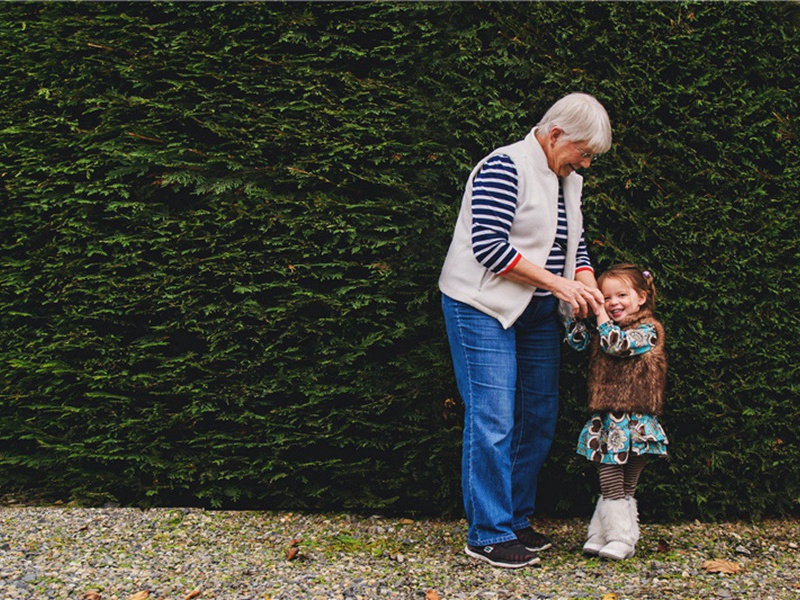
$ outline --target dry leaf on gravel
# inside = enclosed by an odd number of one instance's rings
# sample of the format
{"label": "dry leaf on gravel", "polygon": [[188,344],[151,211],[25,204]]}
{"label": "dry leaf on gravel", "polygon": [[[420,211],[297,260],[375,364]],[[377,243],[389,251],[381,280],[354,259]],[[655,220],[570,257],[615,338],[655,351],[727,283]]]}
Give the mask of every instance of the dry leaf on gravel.
{"label": "dry leaf on gravel", "polygon": [[142,591],[138,592],[129,598],[129,600],[144,600],[150,597],[150,592],[146,590]]}
{"label": "dry leaf on gravel", "polygon": [[289,561],[293,560],[297,557],[299,552],[299,548],[295,546],[291,546],[293,547],[288,548],[286,552],[286,560]]}
{"label": "dry leaf on gravel", "polygon": [[83,595],[83,600],[101,600],[102,597],[100,593],[95,590],[89,590]]}
{"label": "dry leaf on gravel", "polygon": [[602,596],[602,600],[618,600],[618,595],[615,593],[607,593]]}
{"label": "dry leaf on gravel", "polygon": [[190,600],[197,597],[201,594],[201,589],[197,588],[187,594],[184,598],[184,600]]}
{"label": "dry leaf on gravel", "polygon": [[733,574],[742,571],[742,567],[737,563],[721,559],[710,560],[705,561],[702,566],[707,572],[712,573],[712,572],[728,574]]}
{"label": "dry leaf on gravel", "polygon": [[436,590],[430,589],[429,589],[426,594],[426,600],[440,600],[440,596],[438,592]]}

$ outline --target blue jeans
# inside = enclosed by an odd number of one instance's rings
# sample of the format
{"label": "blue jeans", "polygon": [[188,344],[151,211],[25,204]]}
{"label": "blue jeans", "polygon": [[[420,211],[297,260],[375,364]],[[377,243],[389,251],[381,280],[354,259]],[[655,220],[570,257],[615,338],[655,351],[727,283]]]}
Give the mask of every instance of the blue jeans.
{"label": "blue jeans", "polygon": [[535,507],[538,475],[552,444],[558,412],[558,380],[560,356],[561,330],[557,311],[558,301],[553,297],[534,300],[511,328],[505,330],[497,320],[470,306],[443,295],[442,304],[458,388],[465,405],[462,459],[462,492],[469,528],[466,543],[475,546],[485,546],[515,539],[514,531],[528,526]]}

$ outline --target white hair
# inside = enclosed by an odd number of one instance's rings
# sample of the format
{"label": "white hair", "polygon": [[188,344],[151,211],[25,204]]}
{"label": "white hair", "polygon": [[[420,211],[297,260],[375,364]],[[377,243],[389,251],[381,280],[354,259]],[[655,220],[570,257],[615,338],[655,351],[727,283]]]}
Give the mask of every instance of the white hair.
{"label": "white hair", "polygon": [[581,93],[572,93],[560,99],[551,106],[537,125],[537,129],[548,135],[554,127],[561,127],[568,140],[586,142],[589,151],[598,154],[606,153],[611,146],[612,136],[610,121],[606,110],[598,100],[589,94]]}

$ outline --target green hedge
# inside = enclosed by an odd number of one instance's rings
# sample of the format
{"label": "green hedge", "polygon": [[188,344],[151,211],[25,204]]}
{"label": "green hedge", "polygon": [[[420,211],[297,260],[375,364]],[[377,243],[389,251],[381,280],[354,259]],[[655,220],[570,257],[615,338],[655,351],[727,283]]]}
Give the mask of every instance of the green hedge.
{"label": "green hedge", "polygon": [[[0,387],[0,492],[91,502],[459,514],[460,407],[443,330],[436,279],[448,244],[464,181],[473,163],[491,148],[523,137],[552,101],[573,90],[592,92],[608,107],[616,144],[586,175],[584,202],[589,248],[599,268],[620,260],[634,260],[655,272],[671,352],[668,427],[673,456],[648,468],[642,482],[642,507],[651,517],[719,517],[797,512],[800,507],[798,372],[791,351],[800,326],[790,303],[798,292],[798,31],[795,5],[772,3],[11,3],[0,7],[2,168],[3,208],[0,218]],[[566,350],[560,432],[541,482],[541,509],[563,515],[586,511],[597,488],[593,471],[571,450],[583,420],[585,358]]]}

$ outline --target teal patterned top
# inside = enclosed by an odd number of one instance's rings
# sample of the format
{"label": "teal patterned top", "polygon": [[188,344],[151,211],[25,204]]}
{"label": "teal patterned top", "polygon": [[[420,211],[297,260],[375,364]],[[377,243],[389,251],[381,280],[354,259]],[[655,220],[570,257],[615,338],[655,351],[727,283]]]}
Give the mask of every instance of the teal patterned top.
{"label": "teal patterned top", "polygon": [[[624,330],[611,321],[607,321],[596,327],[600,338],[600,346],[603,351],[611,355],[622,357],[643,354],[651,350],[656,341],[656,330],[652,324],[643,324],[634,329]],[[570,320],[567,325],[566,341],[570,346],[579,351],[587,350],[591,337],[589,326],[585,320]]]}
{"label": "teal patterned top", "polygon": [[[593,462],[608,464],[625,464],[631,454],[640,455],[648,454],[666,456],[668,439],[656,416],[636,413],[606,413],[594,413],[580,432],[576,452]],[[646,353],[652,349],[657,339],[655,327],[650,324],[644,324],[632,329],[624,330],[610,320],[596,327],[601,349],[608,354],[624,358]],[[585,320],[571,320],[567,325],[566,340],[569,345],[579,351],[587,350],[591,338],[591,332]]]}

